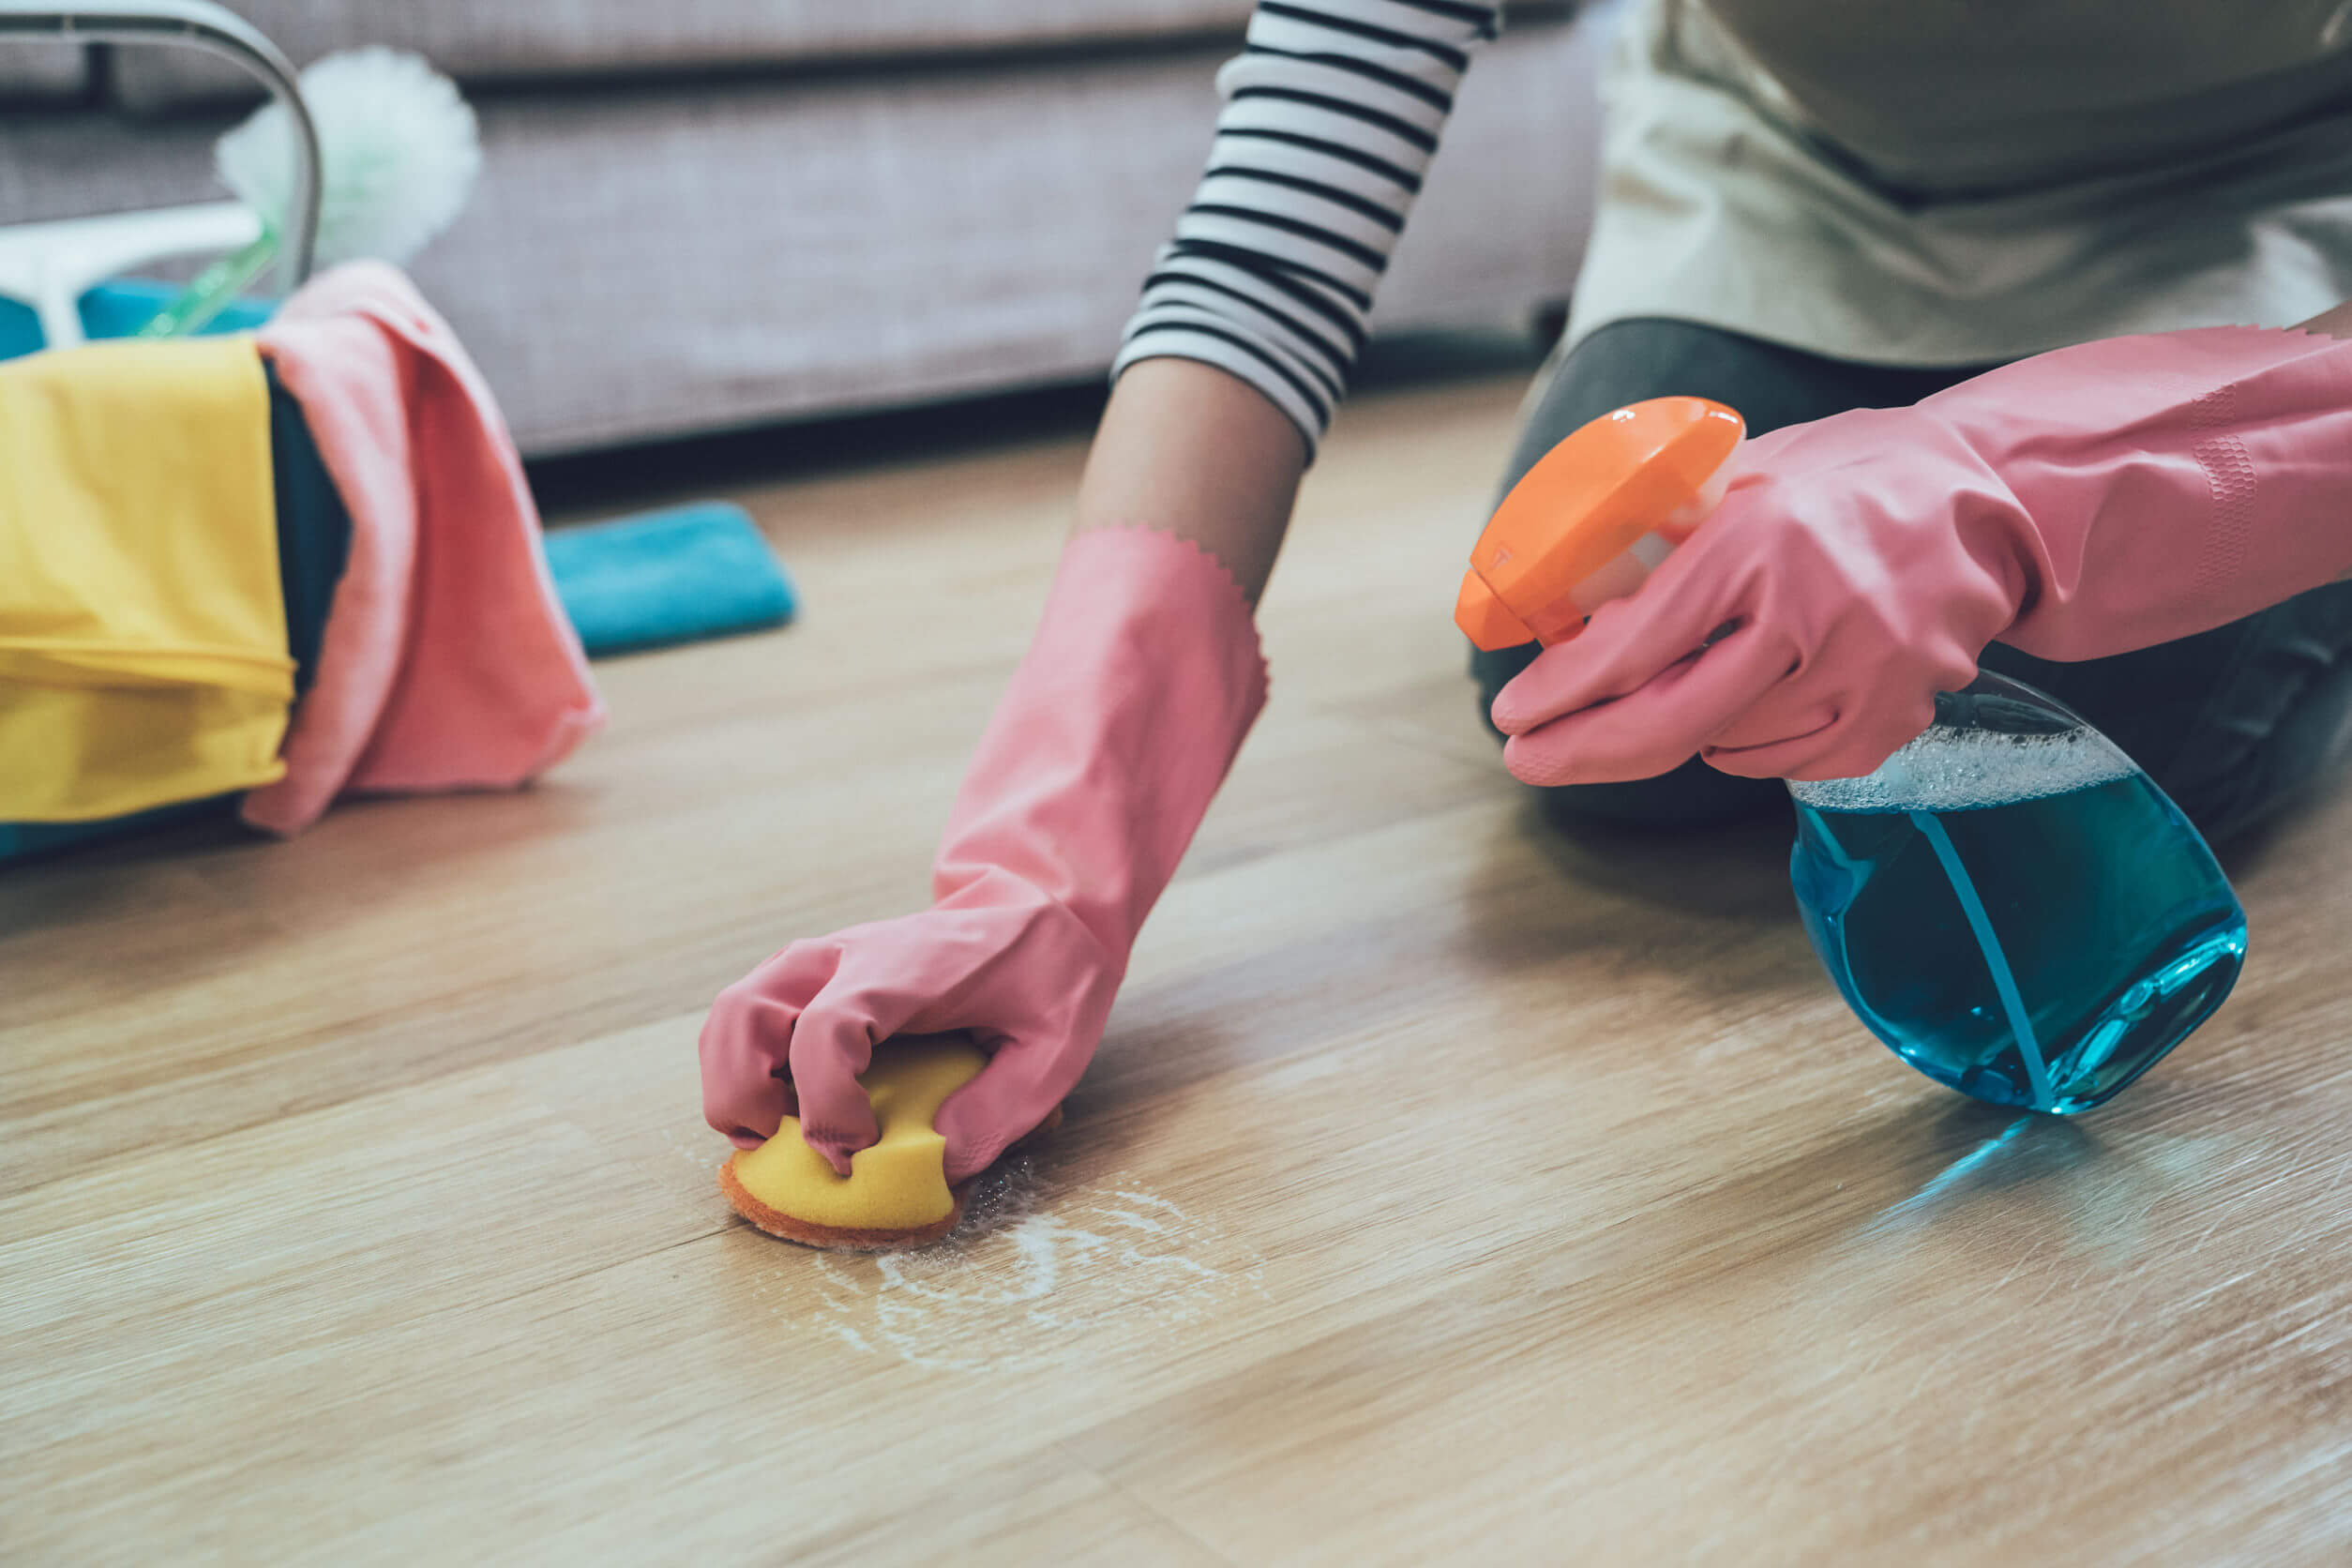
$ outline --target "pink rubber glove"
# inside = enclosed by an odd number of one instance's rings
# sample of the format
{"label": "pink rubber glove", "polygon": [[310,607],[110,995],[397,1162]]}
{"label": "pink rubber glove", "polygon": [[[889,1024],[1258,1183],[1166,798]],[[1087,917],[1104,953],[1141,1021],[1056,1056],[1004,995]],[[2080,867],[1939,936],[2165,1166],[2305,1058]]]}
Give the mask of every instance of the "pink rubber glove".
{"label": "pink rubber glove", "polygon": [[1736,475],[1718,511],[1629,598],[1602,607],[1581,636],[1545,651],[1497,696],[1492,712],[1515,776],[1545,786],[1653,777],[1698,754],[1726,774],[1812,779],[1866,775],[1931,722],[1933,695],[1968,683],[1983,646],[1997,639],[2045,659],[2076,660],[2124,653],[2225,625],[2352,570],[2352,342],[2294,330],[2219,328],[2108,339],[2039,355],[1977,377],[1906,409],[1859,411],[1759,436],[1735,455]]}
{"label": "pink rubber glove", "polygon": [[896,1034],[968,1031],[992,1056],[988,1066],[940,1109],[949,1183],[973,1176],[1049,1115],[1075,1085],[1097,1046],[1138,927],[1170,878],[1266,697],[1266,671],[1247,602],[1229,572],[1195,545],[1153,531],[1121,528],[1083,531],[1067,545],[1041,625],[968,770],[934,866],[934,905],[926,912],[789,945],[718,997],[700,1038],[707,1121],[745,1147],[765,1140],[788,1113],[801,1117],[804,1138],[846,1175],[851,1153],[875,1140],[877,1125],[858,1078],[876,1043]]}

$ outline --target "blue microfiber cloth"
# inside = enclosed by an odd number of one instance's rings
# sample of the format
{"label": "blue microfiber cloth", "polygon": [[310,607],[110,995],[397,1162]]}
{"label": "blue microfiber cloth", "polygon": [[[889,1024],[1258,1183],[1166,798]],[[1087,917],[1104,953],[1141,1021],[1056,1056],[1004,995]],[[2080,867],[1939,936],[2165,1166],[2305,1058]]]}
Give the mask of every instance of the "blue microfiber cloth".
{"label": "blue microfiber cloth", "polygon": [[792,585],[746,512],[731,504],[711,501],[596,524],[550,529],[545,535],[546,554],[561,602],[591,656],[648,649],[783,625],[793,616],[797,603]]}

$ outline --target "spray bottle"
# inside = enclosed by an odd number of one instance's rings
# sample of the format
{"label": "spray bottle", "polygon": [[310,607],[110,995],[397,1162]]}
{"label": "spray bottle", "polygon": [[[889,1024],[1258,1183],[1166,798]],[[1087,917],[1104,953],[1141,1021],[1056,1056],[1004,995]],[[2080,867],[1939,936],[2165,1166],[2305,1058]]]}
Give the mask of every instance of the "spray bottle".
{"label": "spray bottle", "polygon": [[[1790,865],[1795,895],[1813,946],[1849,1005],[1877,1037],[1926,1076],[1978,1100],[2055,1113],[2080,1112],[2111,1098],[2198,1027],[2224,1002],[2242,966],[2247,930],[2243,911],[2203,838],[2149,778],[2104,735],[2043,692],[1988,672],[1960,692],[1938,694],[1933,725],[1866,777],[1790,784],[1800,828]],[[1735,411],[1698,398],[1666,398],[1618,410],[1570,435],[1513,488],[1480,538],[1456,605],[1456,624],[1484,650],[1571,640],[1602,603],[1629,595],[1706,520],[1734,474],[1745,426]]]}

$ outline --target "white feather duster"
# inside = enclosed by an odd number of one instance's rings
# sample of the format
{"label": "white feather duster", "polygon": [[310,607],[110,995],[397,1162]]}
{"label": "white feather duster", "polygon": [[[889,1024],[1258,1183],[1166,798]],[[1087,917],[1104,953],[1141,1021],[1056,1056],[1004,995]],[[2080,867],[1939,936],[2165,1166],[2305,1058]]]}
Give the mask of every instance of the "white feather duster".
{"label": "white feather duster", "polygon": [[[475,117],[452,83],[416,55],[373,46],[323,57],[299,74],[300,88],[318,135],[322,183],[315,265],[325,266],[364,257],[403,264],[455,219],[470,196],[482,162]],[[198,331],[267,268],[283,244],[294,177],[294,133],[286,110],[273,101],[223,135],[215,147],[218,174],[264,221],[262,238],[208,267],[141,328],[141,335],[158,339]]]}
{"label": "white feather duster", "polygon": [[[465,205],[482,163],[475,117],[452,83],[416,54],[372,47],[324,56],[300,73],[300,86],[319,134],[323,186],[317,254],[320,266],[365,257],[404,264],[450,224]],[[216,167],[222,181],[280,234],[293,193],[292,130],[283,108],[272,102],[220,138],[216,149]]]}

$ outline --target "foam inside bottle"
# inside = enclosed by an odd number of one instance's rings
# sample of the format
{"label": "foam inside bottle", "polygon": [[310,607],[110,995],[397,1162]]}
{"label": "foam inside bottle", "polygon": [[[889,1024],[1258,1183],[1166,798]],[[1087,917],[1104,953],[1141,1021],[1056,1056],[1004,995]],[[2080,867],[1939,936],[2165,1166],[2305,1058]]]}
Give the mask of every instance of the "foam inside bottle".
{"label": "foam inside bottle", "polygon": [[2063,794],[2133,776],[2139,770],[2122,751],[2099,731],[2085,725],[2056,734],[2014,735],[1936,726],[1906,745],[1870,776],[1788,784],[1799,802],[1821,810],[1847,812],[1949,812],[1984,808]]}

